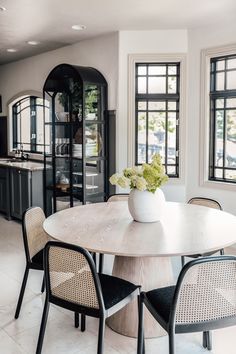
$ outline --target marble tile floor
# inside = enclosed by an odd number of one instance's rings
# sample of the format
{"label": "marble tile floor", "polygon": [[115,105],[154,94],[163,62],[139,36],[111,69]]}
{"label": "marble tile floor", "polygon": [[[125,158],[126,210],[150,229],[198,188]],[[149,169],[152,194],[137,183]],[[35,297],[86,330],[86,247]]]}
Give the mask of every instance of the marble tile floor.
{"label": "marble tile floor", "polygon": [[[43,307],[44,297],[40,292],[42,277],[41,271],[30,271],[27,287],[20,316],[18,320],[14,320],[14,313],[21,283],[25,264],[25,258],[23,250],[23,246],[20,223],[12,221],[7,221],[0,215],[0,354],[34,354],[36,346]],[[96,348],[98,323],[97,319],[87,318],[87,330],[83,333],[73,327],[73,314],[70,312],[51,305],[49,317],[44,343],[43,354],[96,354]],[[136,354],[136,340],[119,335],[106,327],[105,338],[105,349],[104,354]],[[213,354],[236,354],[234,341],[236,334],[236,326],[222,330],[218,330],[213,333]],[[209,352],[201,347],[201,334],[176,335],[176,354],[195,354],[206,353]],[[146,354],[168,354],[168,338],[167,336],[156,339],[152,339],[146,340]]]}

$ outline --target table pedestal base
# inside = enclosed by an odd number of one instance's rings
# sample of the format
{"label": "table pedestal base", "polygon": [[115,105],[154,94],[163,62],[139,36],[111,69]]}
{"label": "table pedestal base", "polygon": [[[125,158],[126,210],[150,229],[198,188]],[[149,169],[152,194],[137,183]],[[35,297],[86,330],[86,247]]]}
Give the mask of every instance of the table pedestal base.
{"label": "table pedestal base", "polygon": [[[115,259],[113,269],[113,275],[131,282],[138,285],[142,285],[142,290],[147,291],[156,288],[173,285],[173,277],[170,257],[131,257],[115,256]],[[108,326],[120,334],[131,337],[137,337],[138,319],[138,307],[137,300],[133,300],[133,301],[108,319],[107,322]],[[150,313],[149,314],[145,308],[144,326],[145,332],[145,337],[148,338],[157,337],[165,335],[166,333],[158,324],[154,319]]]}

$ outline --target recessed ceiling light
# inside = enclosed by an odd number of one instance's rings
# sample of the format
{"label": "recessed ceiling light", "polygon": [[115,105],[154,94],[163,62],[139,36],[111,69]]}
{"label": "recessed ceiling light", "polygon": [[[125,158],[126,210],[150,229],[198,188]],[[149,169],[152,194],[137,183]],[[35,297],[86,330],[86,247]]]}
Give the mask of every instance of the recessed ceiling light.
{"label": "recessed ceiling light", "polygon": [[7,49],[7,53],[8,52],[12,53],[17,52],[17,49],[12,48],[8,48],[10,49]]}
{"label": "recessed ceiling light", "polygon": [[77,30],[78,31],[86,29],[86,26],[84,25],[76,24],[78,25],[73,25],[72,28],[73,30]]}
{"label": "recessed ceiling light", "polygon": [[36,46],[36,45],[40,44],[40,42],[32,40],[31,41],[27,41],[27,44],[34,46]]}
{"label": "recessed ceiling light", "polygon": [[0,7],[0,11],[6,11],[6,8],[1,6]]}

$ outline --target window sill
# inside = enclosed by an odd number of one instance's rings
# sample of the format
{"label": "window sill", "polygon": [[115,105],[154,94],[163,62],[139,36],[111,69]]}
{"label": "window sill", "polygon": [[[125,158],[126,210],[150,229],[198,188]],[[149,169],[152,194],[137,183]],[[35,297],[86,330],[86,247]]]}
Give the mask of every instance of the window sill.
{"label": "window sill", "polygon": [[207,180],[202,183],[202,187],[218,189],[219,190],[223,190],[236,191],[236,184],[234,183],[214,181]]}

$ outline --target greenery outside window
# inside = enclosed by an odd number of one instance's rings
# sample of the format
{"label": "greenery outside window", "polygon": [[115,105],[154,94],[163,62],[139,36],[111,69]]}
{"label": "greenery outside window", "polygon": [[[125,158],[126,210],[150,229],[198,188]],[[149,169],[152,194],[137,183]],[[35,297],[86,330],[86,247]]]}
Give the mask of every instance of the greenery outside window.
{"label": "greenery outside window", "polygon": [[160,153],[167,174],[171,177],[179,177],[179,114],[180,92],[180,62],[156,63],[135,63],[135,77],[136,81],[135,90],[135,115],[136,119],[135,130],[135,164],[140,165],[144,163],[150,163],[153,153]]}
{"label": "greenery outside window", "polygon": [[236,54],[234,55],[223,56],[211,58],[210,63],[210,138],[209,171],[209,180],[212,180],[224,182],[236,183]]}
{"label": "greenery outside window", "polygon": [[[13,149],[22,149],[27,152],[31,153],[35,153],[42,154],[44,150],[44,126],[43,113],[44,109],[47,116],[49,113],[49,105],[47,101],[45,101],[45,106],[43,99],[38,97],[32,96],[26,96],[21,99],[15,103],[12,107],[12,145]],[[47,146],[49,146],[49,134],[47,140],[46,138]]]}

